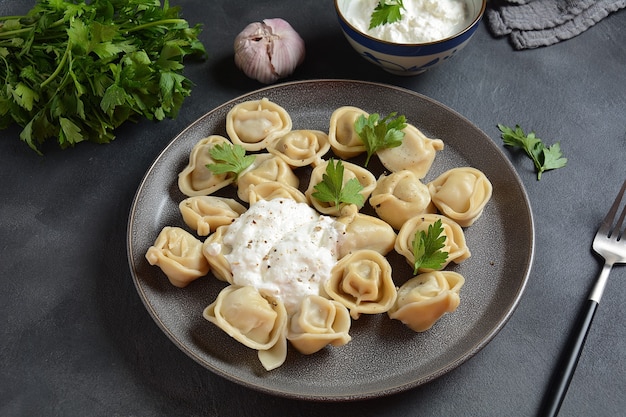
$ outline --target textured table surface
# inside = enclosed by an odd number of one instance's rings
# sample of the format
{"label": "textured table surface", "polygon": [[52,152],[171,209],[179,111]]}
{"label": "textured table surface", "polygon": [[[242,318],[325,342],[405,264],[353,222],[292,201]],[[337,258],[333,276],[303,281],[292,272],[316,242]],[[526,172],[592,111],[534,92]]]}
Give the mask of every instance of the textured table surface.
{"label": "textured table surface", "polygon": [[[280,2],[276,1],[178,1],[187,20],[205,25],[201,37],[210,56],[205,62],[188,62],[185,73],[196,85],[176,120],[122,126],[111,145],[82,144],[66,151],[52,149],[39,157],[20,141],[18,127],[0,131],[0,316],[0,416],[267,416],[271,415],[332,416],[535,416],[566,337],[601,265],[589,247],[597,226],[626,175],[626,11],[617,12],[579,36],[551,47],[515,52],[506,39],[495,39],[482,25],[469,46],[443,66],[414,78],[392,76],[360,59],[342,37],[331,1]],[[279,16],[290,22],[306,41],[307,59],[288,80],[349,79],[372,81],[404,87],[433,98],[463,115],[501,146],[518,171],[532,204],[536,233],[535,258],[526,291],[507,325],[484,349],[460,367],[426,385],[388,397],[347,403],[319,403],[282,398],[250,390],[212,374],[180,351],[159,329],[144,307],[133,285],[126,255],[126,228],[131,202],[144,173],[163,148],[190,123],[221,103],[261,87],[234,68],[232,43],[237,33],[249,22]],[[626,384],[626,267],[617,267],[613,272],[561,413],[565,416],[624,416]],[[550,143],[559,141],[569,162],[566,168],[549,172],[538,182],[530,161],[503,147],[496,124],[520,125]],[[1,0],[0,9],[2,16],[26,11],[31,4]]]}

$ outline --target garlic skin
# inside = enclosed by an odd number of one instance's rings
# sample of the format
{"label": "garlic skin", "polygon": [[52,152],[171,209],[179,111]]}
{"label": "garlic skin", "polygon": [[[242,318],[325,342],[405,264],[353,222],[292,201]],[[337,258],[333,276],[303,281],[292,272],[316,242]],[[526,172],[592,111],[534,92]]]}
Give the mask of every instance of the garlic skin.
{"label": "garlic skin", "polygon": [[270,84],[293,73],[296,67],[303,62],[305,55],[305,48],[304,41],[288,22],[279,18],[273,18],[249,24],[234,40],[234,57],[236,66],[248,76],[264,84]]}

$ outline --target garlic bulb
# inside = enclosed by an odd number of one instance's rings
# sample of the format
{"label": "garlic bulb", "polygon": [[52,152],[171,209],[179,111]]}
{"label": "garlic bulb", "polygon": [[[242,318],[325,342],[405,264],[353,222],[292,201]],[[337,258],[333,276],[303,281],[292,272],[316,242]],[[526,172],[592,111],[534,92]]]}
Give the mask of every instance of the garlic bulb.
{"label": "garlic bulb", "polygon": [[265,84],[270,84],[293,73],[296,67],[304,61],[305,51],[304,41],[288,22],[279,18],[275,18],[249,24],[236,38],[234,43],[235,55],[235,65],[248,76]]}

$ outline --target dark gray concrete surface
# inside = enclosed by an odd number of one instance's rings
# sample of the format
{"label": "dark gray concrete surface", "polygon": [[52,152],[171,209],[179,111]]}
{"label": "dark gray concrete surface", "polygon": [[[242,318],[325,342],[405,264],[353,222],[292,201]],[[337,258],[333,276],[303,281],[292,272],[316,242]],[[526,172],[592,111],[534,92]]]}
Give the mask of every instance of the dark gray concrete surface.
{"label": "dark gray concrete surface", "polygon": [[[188,62],[185,73],[196,85],[176,120],[123,125],[117,132],[118,138],[109,145],[82,144],[71,150],[48,149],[42,158],[20,141],[17,126],[0,132],[0,415],[7,416],[420,416],[535,416],[566,337],[601,265],[589,247],[597,226],[626,175],[626,11],[617,12],[579,36],[551,47],[515,52],[506,39],[494,39],[483,24],[470,44],[444,66],[416,77],[404,78],[390,75],[359,58],[342,37],[331,1],[204,1],[182,0],[169,2],[182,7],[184,18],[205,25],[201,36],[210,57],[204,62]],[[514,315],[494,340],[462,366],[426,385],[389,397],[345,403],[321,403],[282,398],[250,390],[213,374],[182,353],[152,321],[133,285],[126,255],[126,228],[131,202],[143,175],[163,148],[186,126],[217,105],[263,86],[243,76],[233,65],[233,38],[249,22],[280,16],[290,22],[306,41],[307,59],[287,81],[326,78],[366,80],[404,87],[431,97],[465,116],[499,144],[517,169],[531,200],[536,230],[536,252],[528,286]],[[614,269],[563,408],[562,416],[620,416],[626,408],[626,266]],[[503,147],[496,124],[500,123],[532,130],[549,144],[558,141],[569,162],[566,168],[546,173],[538,182],[530,161]],[[27,11],[28,2],[0,1],[0,15]]]}

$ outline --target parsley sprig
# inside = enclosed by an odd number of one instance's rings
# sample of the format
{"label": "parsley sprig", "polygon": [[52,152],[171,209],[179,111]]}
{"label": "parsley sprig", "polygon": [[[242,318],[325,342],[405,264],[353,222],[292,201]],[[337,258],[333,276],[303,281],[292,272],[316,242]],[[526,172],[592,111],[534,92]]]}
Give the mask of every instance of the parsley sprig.
{"label": "parsley sprig", "polygon": [[356,178],[352,178],[343,184],[344,168],[342,161],[331,158],[327,164],[325,172],[322,177],[322,181],[314,186],[315,191],[311,196],[322,202],[334,203],[335,208],[339,208],[340,204],[356,204],[359,208],[363,206],[365,198],[361,193],[363,187]]}
{"label": "parsley sprig", "polygon": [[179,16],[180,7],[170,7],[168,1],[140,0],[123,1],[103,0],[82,1],[38,0],[25,16],[0,16],[0,130],[14,123],[23,127],[20,138],[39,154],[42,143],[55,138],[62,150],[83,141],[106,143],[114,139],[113,130],[126,121],[144,117],[150,120],[159,120],[176,117],[184,99],[189,95],[193,83],[183,75],[183,61],[187,56],[203,57],[206,53],[204,47],[197,37],[201,30],[200,24],[192,27]]}
{"label": "parsley sprig", "polygon": [[405,9],[402,0],[380,0],[372,13],[370,20],[369,29],[382,25],[398,21],[402,18],[401,10]]}
{"label": "parsley sprig", "polygon": [[364,144],[367,152],[367,157],[364,165],[367,166],[372,155],[376,153],[378,150],[400,146],[405,135],[402,130],[407,126],[405,116],[401,115],[396,118],[397,112],[393,112],[381,119],[378,113],[370,114],[367,118],[361,114],[354,123],[355,130]]}
{"label": "parsley sprig", "polygon": [[224,143],[222,144],[217,144],[210,148],[209,153],[212,158],[215,162],[206,165],[206,167],[212,171],[216,175],[233,173],[236,178],[255,161],[255,155],[247,155],[244,147],[238,144],[232,144]]}
{"label": "parsley sprig", "polygon": [[420,268],[426,269],[439,270],[448,258],[448,252],[440,250],[445,246],[446,236],[443,232],[443,228],[441,219],[437,219],[434,223],[428,226],[427,232],[420,230],[416,232],[412,245],[412,251],[415,259],[414,268],[414,274],[416,274]]}
{"label": "parsley sprig", "polygon": [[567,163],[567,158],[562,157],[562,154],[559,141],[548,147],[532,132],[526,134],[518,124],[514,129],[498,123],[498,127],[501,132],[501,136],[505,145],[523,149],[528,156],[532,159],[537,171],[537,180],[541,180],[542,173],[546,171],[564,167]]}

